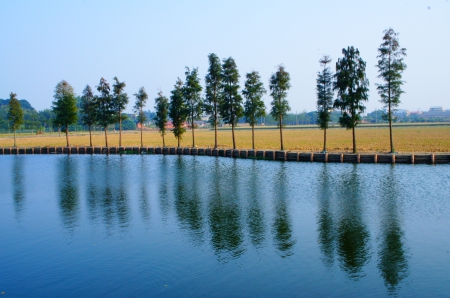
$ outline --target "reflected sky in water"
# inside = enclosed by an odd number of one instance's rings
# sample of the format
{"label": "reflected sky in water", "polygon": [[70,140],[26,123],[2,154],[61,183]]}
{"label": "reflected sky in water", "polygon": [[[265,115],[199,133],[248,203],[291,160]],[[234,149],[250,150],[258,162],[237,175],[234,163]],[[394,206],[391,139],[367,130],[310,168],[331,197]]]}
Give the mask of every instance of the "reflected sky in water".
{"label": "reflected sky in water", "polygon": [[219,296],[378,296],[443,295],[450,292],[450,240],[447,234],[450,224],[449,166],[289,163],[221,158],[182,156],[1,156],[0,161],[4,175],[0,188],[0,225],[3,244],[0,248],[0,290],[15,296],[61,294],[99,296],[199,296],[215,293]]}

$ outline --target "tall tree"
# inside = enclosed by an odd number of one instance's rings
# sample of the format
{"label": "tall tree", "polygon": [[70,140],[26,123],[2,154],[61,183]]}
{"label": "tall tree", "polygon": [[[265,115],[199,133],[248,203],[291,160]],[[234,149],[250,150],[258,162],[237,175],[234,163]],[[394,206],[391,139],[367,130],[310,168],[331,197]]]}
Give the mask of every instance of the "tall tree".
{"label": "tall tree", "polygon": [[198,68],[194,68],[191,72],[187,66],[185,73],[186,79],[183,89],[183,93],[186,104],[189,111],[189,119],[191,123],[192,135],[192,147],[195,147],[195,136],[194,131],[195,129],[194,120],[199,119],[202,113],[202,100],[200,94],[202,90],[200,83],[200,79],[198,76]]}
{"label": "tall tree", "polygon": [[272,107],[271,112],[272,117],[277,120],[280,131],[280,138],[281,150],[284,150],[283,137],[282,131],[283,125],[283,119],[291,109],[288,102],[286,98],[288,89],[291,87],[290,82],[290,76],[288,72],[286,72],[284,66],[280,65],[279,64],[277,72],[273,73],[270,79],[270,94],[274,100],[271,103]]}
{"label": "tall tree", "polygon": [[229,56],[229,58],[223,60],[222,71],[222,100],[220,104],[220,115],[223,120],[225,124],[228,124],[232,126],[232,133],[233,149],[236,149],[236,145],[234,129],[239,119],[239,118],[243,116],[242,97],[238,91],[240,87],[239,84],[239,80],[240,76],[235,62],[233,58]]}
{"label": "tall tree", "polygon": [[24,115],[20,103],[17,98],[17,94],[11,92],[10,94],[9,107],[8,116],[8,120],[12,122],[12,128],[14,132],[14,147],[16,147],[16,131],[24,122]]}
{"label": "tall tree", "polygon": [[392,128],[393,112],[394,114],[395,109],[400,103],[400,95],[405,92],[401,88],[404,82],[401,80],[402,76],[402,72],[406,69],[406,65],[403,61],[403,59],[406,55],[406,48],[401,48],[398,39],[398,34],[391,28],[387,29],[384,32],[383,42],[378,49],[379,55],[376,57],[379,58],[377,67],[379,72],[378,78],[383,80],[383,84],[376,84],[381,99],[380,101],[388,111],[386,117],[389,122],[390,146],[390,152],[395,153],[394,148]]}
{"label": "tall tree", "polygon": [[167,97],[163,96],[163,94],[161,90],[158,94],[158,96],[155,100],[156,106],[155,104],[156,117],[154,118],[156,126],[157,126],[162,137],[163,143],[163,147],[165,147],[165,141],[164,137],[166,133],[166,125],[168,121],[168,117],[169,103]]}
{"label": "tall tree", "polygon": [[77,120],[77,115],[78,109],[76,105],[76,100],[74,91],[72,87],[69,83],[63,80],[56,85],[53,98],[55,99],[52,103],[52,109],[55,115],[55,120],[54,118],[53,123],[64,129],[66,136],[67,147],[70,147],[69,140],[69,134],[68,136],[69,125],[74,124]]}
{"label": "tall tree", "polygon": [[220,60],[216,54],[212,53],[208,55],[209,65],[208,72],[205,78],[206,87],[205,94],[205,98],[203,107],[206,114],[209,115],[209,121],[214,128],[215,134],[215,139],[214,148],[218,148],[218,136],[217,129],[219,121],[219,108],[221,103],[221,99],[220,94],[221,94],[222,66]]}
{"label": "tall tree", "polygon": [[107,128],[110,125],[116,123],[115,105],[114,102],[113,97],[110,92],[110,86],[108,82],[102,77],[98,86],[97,85],[97,89],[100,95],[95,98],[97,104],[97,123],[104,129],[105,137],[105,141],[106,147],[108,147]]}
{"label": "tall tree", "polygon": [[333,76],[330,67],[327,65],[331,62],[331,58],[325,54],[319,61],[323,69],[318,75],[316,88],[317,94],[317,118],[319,127],[324,130],[324,141],[323,152],[326,153],[326,132],[328,127],[328,123],[331,118],[331,114],[333,107],[333,99],[334,93],[332,89],[333,87]]}
{"label": "tall tree", "polygon": [[120,82],[117,77],[114,77],[115,82],[113,85],[113,98],[115,110],[115,112],[117,115],[117,119],[119,123],[119,146],[122,146],[122,112],[126,107],[129,101],[127,93],[122,92],[126,86],[125,82]]}
{"label": "tall tree", "polygon": [[87,125],[89,129],[90,143],[90,147],[92,147],[92,125],[96,124],[97,116],[97,103],[93,94],[91,87],[87,84],[84,90],[83,89],[83,94],[81,98],[81,119],[83,123],[83,124]]}
{"label": "tall tree", "polygon": [[143,147],[143,126],[146,119],[146,117],[143,111],[143,109],[145,106],[148,96],[144,88],[145,87],[141,87],[138,92],[133,95],[137,98],[136,99],[134,109],[138,114],[138,123],[140,124],[141,140],[141,147]]}
{"label": "tall tree", "polygon": [[252,148],[255,149],[254,134],[254,127],[257,122],[257,119],[262,116],[265,116],[265,105],[262,96],[267,92],[261,80],[259,73],[254,71],[246,74],[246,78],[245,87],[242,92],[246,100],[244,104],[244,113],[247,123],[249,123],[252,128]]}
{"label": "tall tree", "polygon": [[178,141],[178,147],[180,147],[180,141],[182,137],[186,130],[184,127],[184,123],[185,123],[189,115],[189,110],[184,100],[183,93],[183,82],[178,78],[171,93],[169,107],[169,117],[172,119],[173,127],[174,125],[173,132]]}
{"label": "tall tree", "polygon": [[344,57],[339,59],[336,64],[336,72],[334,76],[335,80],[333,89],[337,92],[337,97],[334,103],[334,108],[338,108],[342,111],[342,115],[339,119],[340,125],[348,129],[352,129],[353,149],[353,153],[357,153],[356,144],[355,128],[361,120],[360,114],[364,112],[365,109],[364,102],[368,100],[369,83],[365,72],[366,64],[360,57],[360,51],[352,46],[342,50]]}

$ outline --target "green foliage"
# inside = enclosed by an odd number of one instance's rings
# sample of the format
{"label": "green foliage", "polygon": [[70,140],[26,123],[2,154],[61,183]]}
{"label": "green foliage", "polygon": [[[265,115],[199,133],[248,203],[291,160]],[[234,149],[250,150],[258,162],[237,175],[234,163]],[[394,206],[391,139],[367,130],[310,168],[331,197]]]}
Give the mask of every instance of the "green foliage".
{"label": "green foliage", "polygon": [[394,33],[394,29],[390,28],[384,32],[383,42],[378,49],[379,55],[376,57],[379,58],[377,67],[379,72],[378,78],[380,78],[385,82],[381,84],[376,84],[378,92],[381,98],[380,102],[383,103],[384,107],[388,108],[387,120],[391,121],[393,112],[400,102],[400,95],[405,92],[400,89],[404,82],[401,80],[402,76],[402,72],[406,69],[406,65],[403,61],[403,59],[406,55],[406,48],[400,48],[398,37],[398,33]]}
{"label": "green foliage", "polygon": [[238,122],[239,118],[243,116],[242,98],[238,91],[240,87],[239,84],[239,75],[236,64],[233,58],[229,57],[228,59],[224,59],[222,67],[222,99],[220,107],[220,115],[223,120],[225,124],[229,124],[234,125]]}
{"label": "green foliage", "polygon": [[339,124],[343,127],[350,129],[355,128],[361,120],[360,114],[364,112],[365,108],[363,103],[368,100],[368,88],[369,82],[366,77],[365,70],[366,64],[360,57],[359,50],[352,46],[342,50],[344,57],[339,59],[336,65],[336,69],[335,80],[333,89],[337,91],[337,98],[334,103],[334,108],[337,108],[341,110],[343,114],[339,119]]}
{"label": "green foliage", "polygon": [[113,97],[114,111],[116,115],[117,119],[116,122],[118,122],[123,119],[121,119],[121,114],[122,112],[126,107],[129,101],[129,99],[127,93],[122,92],[126,86],[126,82],[120,82],[117,77],[114,77],[115,82],[113,85]]}
{"label": "green foliage", "polygon": [[328,56],[323,56],[319,61],[323,69],[321,72],[318,72],[317,85],[316,84],[317,98],[317,116],[318,124],[321,129],[325,129],[328,128],[328,124],[331,119],[331,114],[333,107],[333,98],[334,94],[332,90],[333,84],[332,78],[333,78],[330,68],[326,65],[332,61]]}
{"label": "green foliage", "polygon": [[85,89],[83,90],[83,94],[81,98],[81,102],[80,109],[82,123],[89,126],[90,127],[96,123],[97,117],[97,104],[96,99],[94,95],[90,86],[86,85]]}
{"label": "green foliage", "polygon": [[222,66],[220,60],[214,53],[208,54],[209,64],[208,72],[205,78],[206,87],[205,90],[205,98],[204,102],[203,107],[205,113],[210,116],[209,119],[210,124],[214,127],[217,127],[219,120],[219,107],[221,103],[221,96]]}
{"label": "green foliage", "polygon": [[246,78],[245,87],[242,92],[246,100],[244,104],[244,113],[246,120],[246,122],[253,126],[257,123],[258,117],[265,116],[265,106],[262,96],[267,92],[261,80],[259,73],[255,71],[251,72],[252,73],[247,73]]}
{"label": "green foliage", "polygon": [[148,98],[148,94],[146,92],[144,87],[141,87],[138,92],[133,95],[136,97],[134,108],[134,112],[138,113],[137,122],[141,125],[141,129],[146,119],[146,117],[144,111],[143,113],[143,109],[145,106],[146,102]]}
{"label": "green foliage", "polygon": [[17,94],[11,92],[10,95],[9,105],[8,118],[12,125],[12,130],[15,131],[24,123],[24,118],[23,111],[21,107],[20,103],[17,98]]}
{"label": "green foliage", "polygon": [[63,80],[57,84],[54,94],[54,99],[55,99],[52,103],[52,110],[55,116],[52,124],[59,126],[68,133],[68,126],[77,122],[77,113],[78,109],[76,105],[76,101],[74,91],[71,85],[64,80]]}
{"label": "green foliage", "polygon": [[[186,130],[183,126],[189,115],[189,110],[184,100],[183,91],[183,82],[178,78],[171,93],[169,107],[169,116],[172,120],[173,126],[174,126],[173,131],[175,137],[180,141],[182,137]],[[179,147],[179,141],[178,144]]]}
{"label": "green foliage", "polygon": [[161,135],[165,135],[166,133],[166,125],[168,121],[168,115],[169,105],[168,98],[164,96],[163,95],[162,91],[158,92],[158,96],[155,100],[156,106],[155,104],[156,117],[154,118],[155,122],[155,124],[158,128]]}
{"label": "green foliage", "polygon": [[123,130],[134,130],[136,129],[136,125],[135,122],[128,117],[123,117],[122,124]]}
{"label": "green foliage", "polygon": [[287,112],[291,110],[288,101],[286,100],[287,94],[287,90],[291,87],[290,82],[290,76],[288,72],[286,72],[284,66],[280,65],[279,64],[277,72],[273,73],[270,79],[270,94],[274,100],[271,103],[272,107],[271,114],[273,118],[279,120],[277,125],[281,127],[283,117],[286,116]]}
{"label": "green foliage", "polygon": [[198,68],[194,68],[191,72],[187,66],[185,73],[186,79],[183,89],[183,94],[187,107],[189,111],[189,117],[191,121],[192,127],[193,127],[194,120],[200,119],[202,112],[202,100],[200,95],[202,90],[200,83],[200,79],[198,76]]}
{"label": "green foliage", "polygon": [[95,100],[97,104],[97,123],[106,130],[107,126],[116,123],[117,118],[116,113],[116,108],[113,97],[110,92],[110,86],[108,82],[102,77],[100,81],[98,86],[96,86],[98,91],[101,94],[97,96],[96,95]]}

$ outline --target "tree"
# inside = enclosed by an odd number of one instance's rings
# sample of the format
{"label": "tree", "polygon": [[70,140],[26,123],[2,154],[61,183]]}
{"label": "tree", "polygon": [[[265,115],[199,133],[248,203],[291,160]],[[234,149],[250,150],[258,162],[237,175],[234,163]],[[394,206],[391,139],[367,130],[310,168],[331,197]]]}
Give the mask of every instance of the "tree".
{"label": "tree", "polygon": [[243,116],[242,98],[238,91],[240,87],[239,84],[239,75],[236,64],[233,58],[229,56],[229,58],[223,60],[222,71],[222,100],[220,106],[220,115],[223,120],[225,124],[228,124],[232,126],[232,133],[233,149],[236,149],[236,146],[234,129],[239,119],[239,118]]}
{"label": "tree", "polygon": [[342,115],[338,121],[341,126],[352,130],[353,148],[353,153],[357,153],[356,146],[355,128],[361,120],[360,114],[364,112],[365,108],[363,103],[368,100],[369,82],[366,77],[365,70],[366,64],[360,57],[359,50],[352,46],[342,50],[344,57],[339,59],[336,64],[336,72],[334,76],[335,80],[333,84],[333,88],[337,93],[337,97],[334,103],[334,108],[338,108],[342,111]]}
{"label": "tree", "polygon": [[123,93],[123,91],[126,86],[125,82],[120,82],[117,77],[114,77],[115,82],[113,85],[113,93],[114,109],[117,116],[117,119],[119,123],[119,146],[122,146],[122,120],[124,120],[122,116],[122,112],[126,107],[129,101],[127,93]]}
{"label": "tree", "polygon": [[55,90],[54,95],[54,99],[55,99],[52,103],[52,109],[55,115],[55,119],[53,121],[54,124],[64,129],[66,136],[67,147],[70,146],[69,142],[69,138],[68,134],[69,126],[77,121],[77,115],[78,109],[76,105],[76,101],[74,91],[72,87],[69,83],[63,80],[57,84]]}
{"label": "tree", "polygon": [[402,76],[402,72],[406,69],[406,65],[403,61],[403,59],[406,55],[406,48],[401,48],[398,39],[398,34],[391,28],[382,32],[384,33],[383,42],[378,49],[379,55],[376,57],[379,58],[377,67],[379,72],[378,78],[381,78],[384,82],[381,84],[376,84],[378,92],[381,98],[380,102],[387,108],[387,112],[386,116],[389,123],[390,145],[390,152],[395,153],[394,149],[392,127],[393,113],[395,112],[395,108],[400,104],[400,95],[405,92],[401,88],[404,82],[401,80]]}
{"label": "tree", "polygon": [[249,123],[252,128],[252,149],[255,149],[254,138],[254,127],[257,122],[257,118],[265,115],[265,105],[262,96],[267,92],[264,87],[262,82],[259,80],[261,79],[259,73],[255,71],[251,72],[252,73],[247,73],[246,77],[245,88],[242,93],[246,99],[244,106],[244,113],[247,123]]}
{"label": "tree", "polygon": [[277,125],[280,130],[280,138],[281,150],[284,150],[282,130],[283,124],[283,118],[291,109],[287,100],[286,101],[287,94],[287,90],[291,87],[290,82],[290,76],[288,72],[286,72],[284,66],[280,65],[279,64],[277,72],[273,73],[270,79],[270,94],[274,100],[271,103],[272,107],[271,112],[272,117],[278,121]]}
{"label": "tree", "polygon": [[333,85],[333,76],[331,72],[330,67],[327,66],[331,61],[330,57],[325,55],[319,61],[323,69],[318,75],[316,88],[317,94],[317,119],[319,127],[324,130],[324,143],[323,152],[326,153],[326,131],[328,127],[328,123],[331,118],[331,113],[333,109],[333,99],[334,93],[332,89]]}
{"label": "tree", "polygon": [[156,126],[157,126],[162,137],[163,143],[163,147],[165,147],[165,141],[164,136],[166,133],[166,125],[168,121],[168,117],[169,103],[167,97],[163,96],[163,94],[161,90],[158,94],[158,96],[155,100],[156,106],[155,104],[156,117],[154,118]]}
{"label": "tree", "polygon": [[90,147],[92,147],[92,125],[96,124],[97,116],[97,103],[93,94],[91,87],[87,84],[85,88],[83,91],[83,95],[81,98],[81,119],[83,123],[83,124],[87,125],[89,129],[90,143]]}
{"label": "tree", "polygon": [[222,66],[218,57],[214,53],[208,54],[209,64],[208,72],[205,78],[206,87],[204,104],[203,105],[205,113],[210,116],[209,121],[214,128],[215,134],[215,139],[214,148],[218,147],[218,137],[217,129],[219,121],[219,109],[221,102],[220,92],[221,90],[222,70]]}
{"label": "tree", "polygon": [[185,71],[186,79],[183,89],[183,94],[187,107],[189,111],[189,118],[191,123],[192,135],[192,147],[195,147],[195,140],[194,131],[195,129],[194,120],[199,119],[202,113],[202,101],[200,95],[202,88],[200,84],[200,79],[198,76],[198,68],[194,68],[191,72],[187,66]]}
{"label": "tree", "polygon": [[101,94],[95,98],[97,105],[97,123],[104,129],[105,135],[105,142],[107,148],[108,146],[107,131],[107,127],[112,124],[116,123],[115,105],[113,100],[113,96],[110,93],[110,86],[108,82],[102,77],[98,86],[97,85],[97,89]]}
{"label": "tree", "polygon": [[9,107],[8,116],[8,120],[12,122],[12,128],[14,132],[14,147],[16,147],[16,131],[24,122],[24,118],[23,111],[21,107],[20,103],[17,98],[17,94],[11,92],[10,94]]}
{"label": "tree", "polygon": [[183,82],[178,78],[173,90],[171,92],[169,108],[169,117],[172,119],[173,127],[174,125],[173,132],[178,141],[178,147],[180,147],[180,141],[182,137],[186,130],[184,127],[184,123],[185,123],[189,115],[189,111],[184,100],[183,93]]}
{"label": "tree", "polygon": [[146,117],[143,111],[143,107],[145,107],[146,102],[148,98],[148,96],[144,88],[145,87],[141,87],[138,92],[138,93],[133,94],[136,98],[134,109],[138,114],[138,123],[140,124],[141,140],[141,147],[143,147],[143,126],[146,119]]}

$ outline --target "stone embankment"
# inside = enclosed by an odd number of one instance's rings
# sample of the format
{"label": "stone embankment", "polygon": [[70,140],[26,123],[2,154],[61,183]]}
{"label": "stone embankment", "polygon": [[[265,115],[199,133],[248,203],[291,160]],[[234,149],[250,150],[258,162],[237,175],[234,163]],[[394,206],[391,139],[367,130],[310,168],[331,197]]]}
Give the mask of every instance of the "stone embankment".
{"label": "stone embankment", "polygon": [[146,154],[181,155],[215,156],[222,157],[255,159],[285,161],[308,162],[360,163],[410,164],[450,164],[450,154],[364,154],[332,153],[307,153],[287,151],[265,150],[223,149],[201,148],[153,147],[36,147],[34,148],[0,148],[0,155],[65,154],[109,154],[113,155],[118,154]]}

